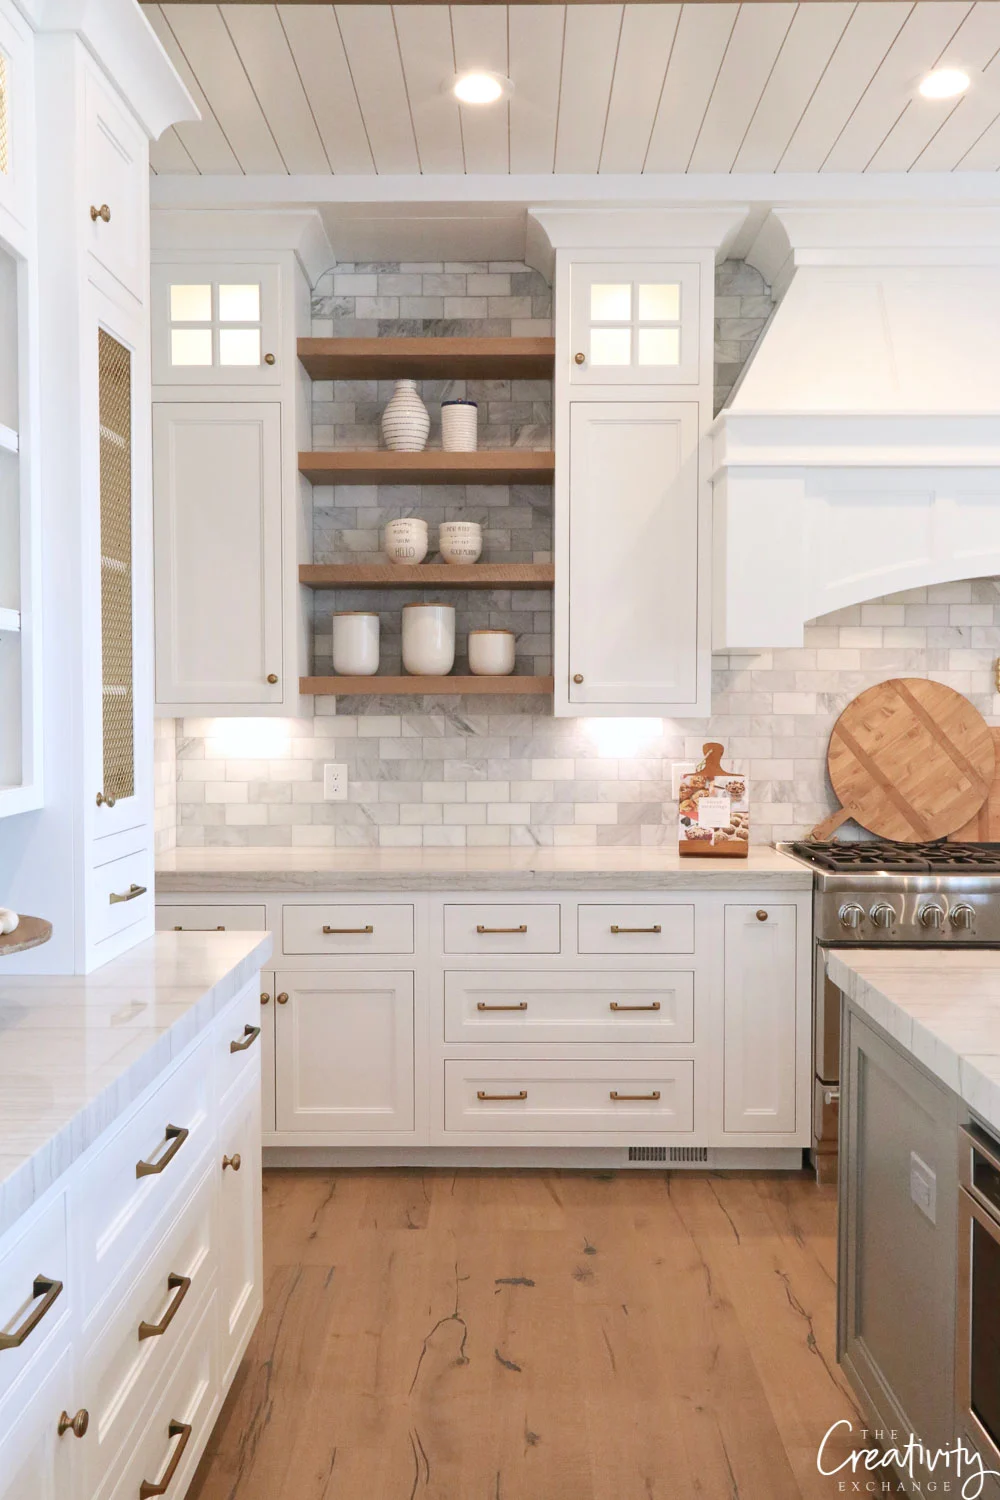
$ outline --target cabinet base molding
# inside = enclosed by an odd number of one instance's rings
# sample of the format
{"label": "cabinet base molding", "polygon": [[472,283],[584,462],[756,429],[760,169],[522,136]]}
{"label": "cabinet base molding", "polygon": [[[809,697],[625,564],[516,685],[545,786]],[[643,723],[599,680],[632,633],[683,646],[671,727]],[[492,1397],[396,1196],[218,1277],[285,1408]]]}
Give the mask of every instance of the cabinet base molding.
{"label": "cabinet base molding", "polygon": [[[628,1145],[605,1148],[541,1148],[513,1145],[509,1147],[445,1147],[433,1148],[264,1146],[263,1168],[329,1168],[420,1167],[434,1169],[476,1168],[501,1170],[535,1168],[623,1170],[764,1171],[800,1171],[804,1165],[802,1147],[728,1148],[707,1148],[707,1160],[671,1159],[671,1151],[690,1156],[698,1149],[687,1145],[665,1146],[666,1160],[631,1160]],[[643,1152],[651,1150],[647,1142],[641,1142]]]}

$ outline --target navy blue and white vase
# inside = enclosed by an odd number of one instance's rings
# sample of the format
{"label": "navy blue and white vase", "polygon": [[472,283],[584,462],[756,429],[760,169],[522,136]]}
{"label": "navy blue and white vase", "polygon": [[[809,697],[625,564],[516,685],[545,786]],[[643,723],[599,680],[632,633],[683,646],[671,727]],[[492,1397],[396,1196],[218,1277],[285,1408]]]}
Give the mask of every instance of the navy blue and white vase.
{"label": "navy blue and white vase", "polygon": [[388,450],[403,452],[418,452],[425,448],[430,428],[430,416],[417,390],[416,382],[411,379],[400,379],[395,382],[394,392],[383,412],[381,422],[383,437]]}
{"label": "navy blue and white vase", "polygon": [[478,407],[476,402],[460,399],[444,401],[441,408],[442,422],[442,446],[445,451],[468,452],[477,450],[478,431]]}

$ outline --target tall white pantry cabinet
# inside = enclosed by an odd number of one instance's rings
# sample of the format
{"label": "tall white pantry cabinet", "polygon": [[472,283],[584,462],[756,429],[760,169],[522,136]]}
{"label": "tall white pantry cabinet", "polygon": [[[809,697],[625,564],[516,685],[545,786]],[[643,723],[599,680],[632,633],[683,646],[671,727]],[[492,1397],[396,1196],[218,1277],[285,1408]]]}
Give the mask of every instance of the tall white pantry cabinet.
{"label": "tall white pantry cabinet", "polygon": [[[18,421],[26,443],[22,458],[21,544],[29,553],[21,571],[22,638],[30,631],[31,656],[22,648],[22,666],[35,671],[40,643],[45,669],[34,701],[21,685],[21,712],[31,715],[31,744],[43,747],[44,791],[4,824],[0,853],[0,901],[53,921],[53,939],[45,948],[5,959],[5,972],[86,973],[152,932],[152,675],[148,188],[148,143],[177,119],[195,117],[195,108],[138,8],[126,0],[27,7],[28,23],[6,0],[0,16],[24,41],[18,56],[3,59],[13,119],[32,139],[10,142],[21,171],[20,210],[35,213],[25,248],[35,258],[18,305],[28,331]],[[0,664],[0,694],[9,702],[10,678]]]}

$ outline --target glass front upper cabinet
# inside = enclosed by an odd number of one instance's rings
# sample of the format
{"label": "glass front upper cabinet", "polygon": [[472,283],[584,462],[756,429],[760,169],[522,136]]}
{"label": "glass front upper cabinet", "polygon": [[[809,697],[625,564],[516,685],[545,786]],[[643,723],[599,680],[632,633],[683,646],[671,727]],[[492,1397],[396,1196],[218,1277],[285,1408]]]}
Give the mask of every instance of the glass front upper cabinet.
{"label": "glass front upper cabinet", "polygon": [[639,265],[579,263],[572,267],[572,325],[571,378],[574,384],[607,385],[621,384],[692,385],[699,381],[699,270],[698,265],[665,263]]}
{"label": "glass front upper cabinet", "polygon": [[279,357],[279,272],[276,266],[162,265],[153,266],[153,385],[193,384],[226,386],[278,384],[282,378]]}

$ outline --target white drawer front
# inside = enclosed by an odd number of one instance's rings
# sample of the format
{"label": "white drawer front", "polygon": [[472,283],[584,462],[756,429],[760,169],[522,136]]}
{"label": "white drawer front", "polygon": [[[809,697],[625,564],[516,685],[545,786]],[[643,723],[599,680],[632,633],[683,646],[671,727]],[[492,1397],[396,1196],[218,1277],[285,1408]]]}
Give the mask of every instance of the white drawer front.
{"label": "white drawer front", "polygon": [[214,1273],[213,1228],[217,1167],[213,1160],[162,1242],[83,1358],[80,1401],[91,1413],[90,1433],[83,1449],[87,1475],[86,1494],[96,1494],[156,1386],[184,1350],[198,1306],[203,1303]]}
{"label": "white drawer front", "polygon": [[147,917],[151,908],[153,876],[151,850],[144,847],[130,854],[101,865],[92,870],[90,879],[94,900],[94,935],[97,942],[118,934]]}
{"label": "white drawer front", "polygon": [[115,1465],[114,1478],[101,1493],[100,1500],[136,1500],[143,1484],[159,1485],[169,1478],[165,1492],[166,1500],[179,1500],[185,1494],[207,1439],[219,1405],[217,1298],[214,1292],[185,1346],[145,1428],[129,1439],[120,1463]]}
{"label": "white drawer front", "polygon": [[266,910],[263,905],[161,905],[156,908],[155,921],[156,931],[267,931]]}
{"label": "white drawer front", "polygon": [[519,1061],[475,1062],[452,1060],[444,1062],[446,1130],[527,1133],[546,1132],[616,1135],[644,1132],[690,1132],[693,1127],[693,1062],[688,1060],[643,1062],[573,1062]]}
{"label": "white drawer front", "polygon": [[560,952],[560,907],[556,904],[503,903],[499,904],[459,903],[446,905],[444,912],[444,950],[449,953],[551,954]]}
{"label": "white drawer front", "polygon": [[288,905],[283,908],[283,951],[287,954],[351,954],[366,955],[409,954],[414,951],[414,913],[412,905],[373,905]]}
{"label": "white drawer front", "polygon": [[122,1125],[83,1172],[73,1203],[74,1223],[80,1236],[81,1301],[85,1325],[92,1320],[102,1299],[119,1276],[137,1259],[143,1247],[158,1236],[188,1186],[212,1137],[216,1110],[210,1046],[203,1044],[171,1075],[131,1119]]}
{"label": "white drawer front", "polygon": [[452,972],[445,974],[445,1041],[451,1042],[628,1043],[691,1043],[694,1039],[694,974],[689,971],[668,972],[584,973],[497,970],[486,972]]}
{"label": "white drawer front", "polygon": [[693,953],[695,945],[695,917],[693,904],[664,904],[650,905],[581,904],[578,909],[578,952],[584,953],[621,955]]}
{"label": "white drawer front", "polygon": [[67,1275],[66,1197],[60,1195],[15,1242],[0,1261],[0,1344],[0,1403],[55,1329],[65,1321],[72,1303]]}
{"label": "white drawer front", "polygon": [[253,1074],[259,1078],[262,1048],[261,990],[257,982],[246,987],[239,997],[217,1018],[212,1031],[215,1060],[215,1098],[220,1106],[227,1104],[238,1087]]}

